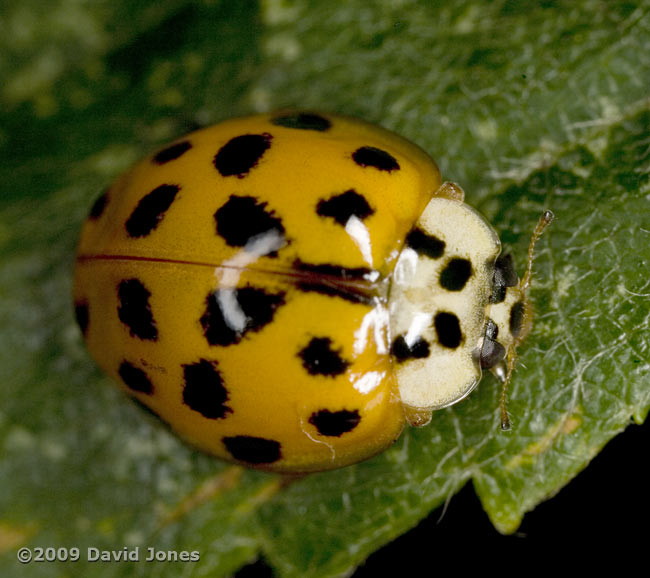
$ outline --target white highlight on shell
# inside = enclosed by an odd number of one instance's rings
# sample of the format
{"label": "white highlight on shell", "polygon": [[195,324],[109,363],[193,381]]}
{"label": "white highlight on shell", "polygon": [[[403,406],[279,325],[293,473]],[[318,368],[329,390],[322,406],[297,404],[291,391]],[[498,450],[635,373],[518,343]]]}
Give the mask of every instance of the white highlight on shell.
{"label": "white highlight on shell", "polygon": [[356,380],[357,374],[351,376],[351,380],[353,383],[353,387],[362,394],[367,394],[381,384],[385,377],[386,372],[382,371],[370,371],[360,375],[362,376]]}
{"label": "white highlight on shell", "polygon": [[415,313],[404,339],[406,343],[409,347],[412,347],[425,330],[431,323],[431,314],[420,312],[419,313]]}
{"label": "white highlight on shell", "polygon": [[259,258],[278,250],[286,244],[286,238],[274,228],[251,238],[242,249],[229,259],[224,261],[214,272],[218,282],[219,289],[216,295],[218,304],[226,324],[234,331],[241,332],[245,329],[248,319],[236,298],[236,287],[244,269]]}
{"label": "white highlight on shell", "polygon": [[366,349],[370,337],[374,338],[377,354],[388,354],[388,335],[390,318],[388,309],[380,303],[378,301],[366,315],[365,315],[359,328],[354,334],[354,341],[353,350],[356,355],[362,354]]}
{"label": "white highlight on shell", "polygon": [[360,219],[353,214],[347,221],[345,226],[345,230],[355,243],[359,249],[365,262],[372,268],[372,250],[370,236],[368,229]]}
{"label": "white highlight on shell", "polygon": [[418,256],[415,250],[409,247],[405,247],[400,255],[395,267],[393,275],[393,283],[400,286],[407,286],[415,276],[417,271]]}

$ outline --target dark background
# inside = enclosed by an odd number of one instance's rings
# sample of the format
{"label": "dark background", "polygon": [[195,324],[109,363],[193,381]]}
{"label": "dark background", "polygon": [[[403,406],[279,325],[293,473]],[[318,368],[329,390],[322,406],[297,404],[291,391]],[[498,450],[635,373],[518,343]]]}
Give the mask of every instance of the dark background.
{"label": "dark background", "polygon": [[[451,500],[445,509],[439,507],[416,527],[375,553],[353,574],[353,578],[370,578],[395,570],[408,575],[407,567],[420,564],[431,569],[426,575],[439,574],[431,566],[441,560],[460,560],[464,571],[482,568],[493,574],[503,562],[506,566],[505,575],[512,575],[515,562],[529,560],[526,569],[530,570],[531,552],[534,560],[544,563],[544,556],[553,556],[559,547],[573,550],[578,559],[592,559],[603,553],[607,557],[621,556],[621,562],[625,564],[633,552],[631,545],[640,538],[650,546],[650,535],[645,522],[650,516],[648,457],[650,453],[650,426],[647,421],[641,426],[632,424],[605,447],[584,470],[557,494],[526,515],[518,531],[514,535],[504,536],[496,531],[483,511],[470,482]],[[270,578],[275,575],[263,559],[241,569],[235,576],[239,578]],[[606,543],[605,551],[593,551],[595,544]],[[637,556],[643,557],[646,551],[637,551]]]}

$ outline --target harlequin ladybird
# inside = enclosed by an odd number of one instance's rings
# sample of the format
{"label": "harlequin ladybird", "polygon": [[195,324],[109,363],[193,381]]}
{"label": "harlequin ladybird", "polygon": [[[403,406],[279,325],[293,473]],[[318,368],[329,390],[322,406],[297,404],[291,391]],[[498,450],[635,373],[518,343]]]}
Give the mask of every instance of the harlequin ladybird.
{"label": "harlequin ladybird", "polygon": [[309,113],[279,113],[231,120],[187,135],[142,161],[97,199],[82,230],[76,263],[74,294],[76,317],[94,359],[113,379],[193,444],[226,460],[272,471],[303,472],[332,469],[363,460],[387,448],[399,435],[405,422],[423,426],[433,411],[463,399],[478,383],[482,369],[490,369],[506,384],[514,366],[515,350],[530,329],[530,309],[526,297],[534,242],[552,215],[545,213],[532,239],[527,274],[520,283],[509,255],[501,258],[499,236],[477,212],[464,203],[460,187],[442,183],[437,165],[419,147],[383,129],[351,118]]}

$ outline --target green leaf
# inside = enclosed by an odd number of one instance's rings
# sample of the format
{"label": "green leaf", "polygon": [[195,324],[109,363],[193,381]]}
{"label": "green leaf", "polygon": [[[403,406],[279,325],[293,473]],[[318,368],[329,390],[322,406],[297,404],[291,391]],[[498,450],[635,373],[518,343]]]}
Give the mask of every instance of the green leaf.
{"label": "green leaf", "polygon": [[[501,532],[514,532],[525,513],[569,482],[631,419],[641,424],[650,408],[650,284],[648,280],[650,175],[650,2],[549,2],[343,2],[269,0],[261,4],[210,1],[104,2],[53,1],[47,15],[35,0],[3,6],[0,16],[0,121],[0,380],[4,392],[0,415],[0,570],[3,576],[178,576],[226,576],[261,553],[281,577],[327,577],[349,572],[371,553],[410,528],[471,480],[490,519]],[[360,465],[283,483],[278,477],[234,468],[192,450],[119,393],[90,361],[73,321],[70,296],[74,249],[79,228],[96,195],[142,154],[196,126],[235,115],[290,105],[355,115],[396,130],[432,153],[446,176],[464,186],[468,201],[489,217],[522,268],[528,240],[542,209],[553,209],[557,219],[538,245],[532,294],[536,314],[534,330],[523,347],[511,389],[512,432],[498,431],[498,384],[489,376],[467,401],[437,413],[429,427],[407,431],[389,451]],[[83,561],[89,547],[111,550],[139,547],[142,561],[149,546],[166,551],[199,551],[199,562],[105,562],[17,564],[15,551],[22,546],[80,547]]]}

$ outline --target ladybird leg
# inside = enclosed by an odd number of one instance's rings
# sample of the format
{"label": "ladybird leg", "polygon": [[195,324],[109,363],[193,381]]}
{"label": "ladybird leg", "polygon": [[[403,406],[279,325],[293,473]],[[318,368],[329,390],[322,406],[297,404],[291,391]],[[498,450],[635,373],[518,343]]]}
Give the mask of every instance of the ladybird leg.
{"label": "ladybird leg", "polygon": [[424,408],[423,409],[412,407],[413,406],[404,405],[405,417],[410,426],[415,427],[421,427],[425,426],[429,424],[432,418],[432,410]]}
{"label": "ladybird leg", "polygon": [[465,194],[463,189],[459,185],[455,183],[446,181],[440,186],[434,194],[435,197],[441,197],[462,202],[464,199]]}
{"label": "ladybird leg", "polygon": [[501,382],[500,403],[499,402],[500,412],[500,426],[502,431],[508,431],[512,428],[507,408],[507,398],[508,388],[513,370],[516,364],[516,360],[517,356],[515,348],[512,348],[506,357],[504,363],[503,361],[492,369],[493,373]]}

